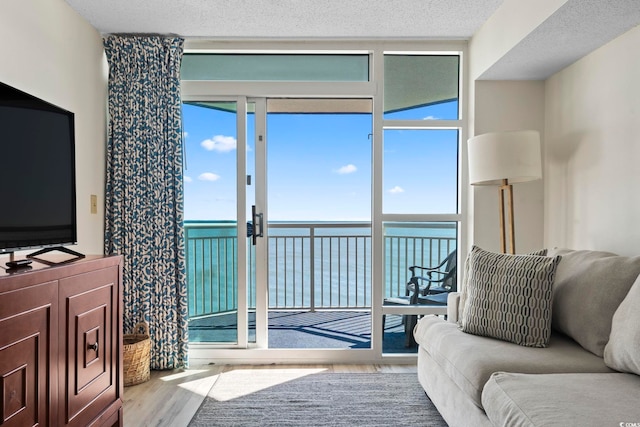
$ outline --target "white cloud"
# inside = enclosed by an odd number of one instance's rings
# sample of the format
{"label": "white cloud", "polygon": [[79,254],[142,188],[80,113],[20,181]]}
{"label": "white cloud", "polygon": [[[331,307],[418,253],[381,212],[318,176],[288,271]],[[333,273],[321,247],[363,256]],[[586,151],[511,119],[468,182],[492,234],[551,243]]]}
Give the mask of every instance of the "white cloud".
{"label": "white cloud", "polygon": [[387,191],[392,194],[397,194],[402,193],[405,191],[402,187],[398,186],[396,186]]}
{"label": "white cloud", "polygon": [[192,182],[192,178],[190,176],[186,176],[186,174],[183,178],[184,182]]}
{"label": "white cloud", "polygon": [[348,164],[348,165],[343,166],[335,171],[336,173],[341,174],[348,174],[353,173],[357,171],[357,167],[356,166],[352,164]]}
{"label": "white cloud", "polygon": [[423,120],[440,120],[440,118],[433,116],[429,115],[431,116],[424,117]]}
{"label": "white cloud", "polygon": [[198,177],[199,180],[206,181],[216,181],[221,177],[218,175],[210,172],[207,172],[200,174]]}
{"label": "white cloud", "polygon": [[209,151],[225,152],[229,152],[236,149],[237,143],[237,139],[231,136],[217,135],[212,138],[204,140],[200,145],[204,148]]}

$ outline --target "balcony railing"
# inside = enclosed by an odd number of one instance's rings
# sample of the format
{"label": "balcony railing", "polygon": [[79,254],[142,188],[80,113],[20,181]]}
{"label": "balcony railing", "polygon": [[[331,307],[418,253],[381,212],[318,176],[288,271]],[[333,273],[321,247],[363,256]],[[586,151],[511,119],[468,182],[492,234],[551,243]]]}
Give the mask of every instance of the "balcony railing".
{"label": "balcony railing", "polygon": [[[269,275],[269,309],[359,309],[371,307],[372,260],[371,253],[371,224],[366,222],[351,222],[281,223],[269,223],[268,261]],[[235,222],[185,222],[189,310],[190,317],[230,311],[237,309],[237,263],[236,226]],[[456,247],[456,223],[384,223],[385,297],[404,294],[409,275],[408,267],[412,265],[435,265]],[[249,307],[255,307],[255,292],[254,247],[250,246],[248,291]]]}

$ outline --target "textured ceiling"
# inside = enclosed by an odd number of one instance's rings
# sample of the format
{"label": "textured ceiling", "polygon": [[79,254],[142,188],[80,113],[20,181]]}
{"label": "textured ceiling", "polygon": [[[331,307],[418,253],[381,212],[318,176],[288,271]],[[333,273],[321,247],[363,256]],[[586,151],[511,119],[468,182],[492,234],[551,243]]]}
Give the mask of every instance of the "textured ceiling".
{"label": "textured ceiling", "polygon": [[414,39],[437,38],[468,39],[498,7],[504,0],[108,0],[65,0],[101,33],[172,33],[187,37],[197,37],[223,39],[253,39],[276,38],[282,39],[351,38],[410,38]]}
{"label": "textured ceiling", "polygon": [[639,24],[640,20],[640,0],[568,0],[565,4],[527,36],[489,69],[481,75],[479,79],[494,80],[543,80]]}
{"label": "textured ceiling", "polygon": [[[205,38],[219,40],[244,40],[401,39],[424,40],[453,39],[469,39],[495,11],[504,0],[104,0],[65,0],[102,34],[117,33],[149,33],[174,34],[189,38]],[[568,0],[560,8],[517,44],[483,74],[480,79],[509,80],[540,80],[548,77],[640,23],[640,0]]]}

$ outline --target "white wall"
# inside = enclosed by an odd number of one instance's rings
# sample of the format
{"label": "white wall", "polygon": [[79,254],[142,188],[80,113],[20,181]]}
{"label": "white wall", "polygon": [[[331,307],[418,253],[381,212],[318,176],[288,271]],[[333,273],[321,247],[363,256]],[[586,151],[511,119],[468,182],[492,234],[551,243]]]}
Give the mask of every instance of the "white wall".
{"label": "white wall", "polygon": [[592,249],[607,250],[625,255],[640,255],[640,81],[640,27],[636,27],[548,79],[545,86],[546,144],[545,167],[545,241],[548,246],[559,246],[580,249]]}
{"label": "white wall", "polygon": [[[78,244],[74,249],[86,254],[103,254],[104,206],[104,175],[105,165],[107,67],[100,34],[62,0],[1,0],[0,5],[0,50],[0,81],[24,91],[75,113],[76,136]],[[98,214],[90,214],[90,194],[98,195]]]}
{"label": "white wall", "polygon": [[[520,0],[506,0],[472,38],[469,45],[470,71],[469,85],[470,91],[470,105],[469,118],[470,136],[497,131],[534,129],[544,135],[544,83],[527,81],[481,81],[476,79],[563,5],[568,0],[541,0],[533,2],[524,2]],[[516,245],[516,252],[521,253],[541,249],[544,245],[544,208],[543,183],[539,181],[514,185],[514,206]],[[473,187],[468,194],[469,242],[493,251],[500,252],[499,231],[498,191],[496,187]]]}
{"label": "white wall", "polygon": [[[514,130],[538,130],[543,138],[544,132],[544,83],[540,81],[475,81],[474,86],[474,115],[473,134],[478,135],[490,132]],[[544,216],[543,203],[543,181],[535,181],[513,185],[514,201],[515,235],[516,253],[525,253],[541,249],[543,245],[543,220]],[[498,186],[478,186],[472,188],[472,208],[474,226],[470,242],[488,250],[500,252],[499,211]]]}

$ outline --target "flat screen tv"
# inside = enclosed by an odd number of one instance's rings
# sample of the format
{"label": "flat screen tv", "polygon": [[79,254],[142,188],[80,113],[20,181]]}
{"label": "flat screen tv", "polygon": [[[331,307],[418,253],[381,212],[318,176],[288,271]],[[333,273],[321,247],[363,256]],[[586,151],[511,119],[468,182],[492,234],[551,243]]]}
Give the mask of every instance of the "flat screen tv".
{"label": "flat screen tv", "polygon": [[61,246],[75,244],[77,240],[76,197],[75,184],[75,155],[74,114],[31,95],[4,84],[0,82],[0,192],[2,200],[0,204],[0,254],[35,248],[46,251],[55,249],[72,252]]}

